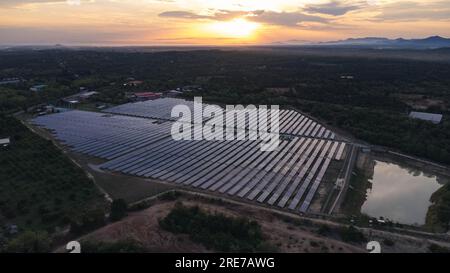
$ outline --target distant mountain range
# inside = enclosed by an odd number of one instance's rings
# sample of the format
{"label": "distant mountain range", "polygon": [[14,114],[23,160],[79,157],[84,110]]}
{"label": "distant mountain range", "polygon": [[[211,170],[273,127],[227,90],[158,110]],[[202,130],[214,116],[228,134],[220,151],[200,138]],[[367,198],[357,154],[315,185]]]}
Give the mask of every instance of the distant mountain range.
{"label": "distant mountain range", "polygon": [[[423,39],[406,39],[402,38],[392,39],[381,37],[349,38],[344,40],[321,42],[312,42],[305,40],[295,39],[284,41],[280,41],[260,46],[270,46],[307,47],[328,48],[326,47],[343,48],[355,48],[378,49],[434,49],[445,48],[445,50],[450,49],[450,38],[446,38],[439,36],[431,36]],[[177,50],[195,50],[201,48],[209,49],[216,48],[221,48],[221,46],[125,46],[121,47],[83,46],[74,46],[57,44],[55,45],[0,45],[0,50],[8,50],[12,51],[19,50],[46,50],[50,49],[73,50],[86,50],[90,49],[99,50],[104,50],[106,49],[116,51],[128,50],[131,51],[148,51]]]}
{"label": "distant mountain range", "polygon": [[346,47],[353,47],[376,48],[401,48],[424,49],[434,49],[439,48],[450,47],[450,39],[437,36],[431,36],[431,37],[420,39],[407,39],[401,38],[395,39],[391,39],[379,37],[351,38],[344,40],[316,43],[309,43],[304,41],[296,40],[292,40],[284,42],[278,42],[273,45],[294,45],[303,46]]}
{"label": "distant mountain range", "polygon": [[426,49],[435,48],[450,47],[450,39],[445,38],[438,36],[432,36],[427,38],[421,39],[402,39],[404,38],[392,39],[375,37],[359,38],[352,38],[344,40],[329,42],[321,43],[318,45],[350,46],[366,46],[370,47],[391,48],[422,48]]}

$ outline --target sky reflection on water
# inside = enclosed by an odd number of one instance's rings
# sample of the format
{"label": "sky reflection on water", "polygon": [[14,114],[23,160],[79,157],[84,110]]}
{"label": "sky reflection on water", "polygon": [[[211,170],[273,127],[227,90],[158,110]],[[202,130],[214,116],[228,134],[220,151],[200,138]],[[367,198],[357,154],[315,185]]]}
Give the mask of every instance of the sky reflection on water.
{"label": "sky reflection on water", "polygon": [[361,208],[361,212],[374,217],[383,217],[398,222],[406,224],[416,224],[421,225],[425,223],[425,219],[428,208],[431,204],[429,200],[432,194],[444,185],[438,183],[436,176],[426,175],[418,170],[403,168],[396,164],[380,161],[376,161],[373,179],[369,180],[372,184],[372,189],[367,189],[367,199]]}

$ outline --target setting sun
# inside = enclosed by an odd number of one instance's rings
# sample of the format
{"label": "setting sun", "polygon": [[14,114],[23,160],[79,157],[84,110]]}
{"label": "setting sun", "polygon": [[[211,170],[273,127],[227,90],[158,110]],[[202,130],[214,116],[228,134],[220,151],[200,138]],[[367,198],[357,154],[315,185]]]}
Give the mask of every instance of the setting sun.
{"label": "setting sun", "polygon": [[250,38],[254,33],[260,26],[260,24],[252,22],[249,22],[242,18],[238,18],[230,21],[221,22],[217,22],[210,24],[207,28],[209,31],[219,35],[228,37],[233,38]]}

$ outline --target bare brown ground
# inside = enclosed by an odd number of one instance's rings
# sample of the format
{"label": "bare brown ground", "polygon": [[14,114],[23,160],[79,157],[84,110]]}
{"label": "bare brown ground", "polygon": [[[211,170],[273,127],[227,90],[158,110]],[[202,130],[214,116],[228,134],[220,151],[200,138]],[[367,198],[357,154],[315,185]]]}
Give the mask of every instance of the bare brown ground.
{"label": "bare brown ground", "polygon": [[429,108],[427,107],[434,107],[438,108],[443,109],[447,108],[447,105],[445,101],[441,99],[433,98],[427,98],[427,97],[423,95],[411,94],[398,94],[397,97],[402,101],[413,108],[419,110],[425,110]]}
{"label": "bare brown ground", "polygon": [[[245,215],[247,217],[258,222],[261,226],[268,243],[278,248],[279,252],[291,252],[295,253],[314,252],[365,252],[362,248],[344,243],[333,239],[322,237],[304,228],[285,222],[272,214],[265,211],[254,208],[228,204],[224,206],[186,197],[182,197],[178,199],[185,205],[190,206],[200,206],[203,210],[213,213],[219,212],[228,216],[237,217]],[[211,252],[200,244],[191,241],[186,235],[179,235],[171,233],[161,229],[157,220],[166,216],[175,205],[175,201],[169,202],[160,202],[145,210],[133,213],[121,221],[108,225],[79,239],[79,240],[100,241],[111,242],[129,239],[136,240],[152,252]]]}

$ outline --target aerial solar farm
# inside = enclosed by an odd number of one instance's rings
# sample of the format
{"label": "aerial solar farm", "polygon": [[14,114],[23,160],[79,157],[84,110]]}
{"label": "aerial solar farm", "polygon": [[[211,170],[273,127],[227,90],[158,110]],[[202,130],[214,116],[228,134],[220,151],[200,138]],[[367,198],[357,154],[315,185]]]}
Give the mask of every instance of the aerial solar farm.
{"label": "aerial solar farm", "polygon": [[[72,110],[38,117],[32,120],[35,125],[49,130],[57,140],[75,152],[104,160],[99,166],[104,171],[139,177],[146,179],[168,183],[187,189],[204,192],[299,213],[311,212],[312,203],[327,194],[342,172],[351,145],[322,124],[296,111],[286,109],[280,110],[280,143],[277,149],[269,152],[260,150],[260,140],[234,140],[230,141],[192,140],[174,140],[171,135],[171,128],[175,119],[171,115],[171,110],[175,105],[184,104],[191,108],[194,102],[173,98],[160,99],[124,104],[107,109],[102,112],[95,112]],[[325,176],[328,180],[328,187],[324,186]],[[246,126],[238,123],[235,127]],[[255,117],[249,116],[247,122]]]}

